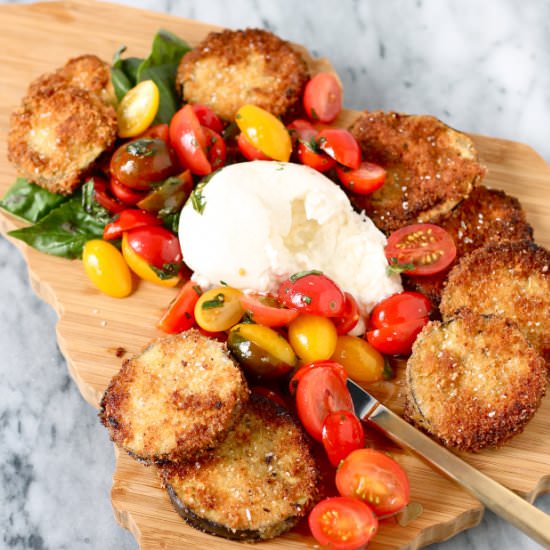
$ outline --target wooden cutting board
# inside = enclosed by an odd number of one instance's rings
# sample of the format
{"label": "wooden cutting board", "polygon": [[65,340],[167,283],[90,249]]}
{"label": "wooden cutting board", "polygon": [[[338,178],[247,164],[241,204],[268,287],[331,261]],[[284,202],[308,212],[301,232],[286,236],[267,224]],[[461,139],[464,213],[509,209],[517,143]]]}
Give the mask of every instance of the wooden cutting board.
{"label": "wooden cutting board", "polygon": [[[84,53],[94,53],[108,60],[120,44],[127,44],[130,55],[142,56],[147,53],[154,33],[161,27],[173,31],[194,46],[213,26],[145,11],[87,1],[26,5],[0,6],[0,64],[2,68],[2,94],[0,98],[0,195],[14,182],[15,172],[6,160],[6,141],[9,113],[18,103],[31,79],[64,63],[69,57]],[[71,373],[85,399],[95,407],[110,379],[120,366],[120,353],[134,354],[158,333],[153,326],[176,291],[142,282],[130,298],[118,300],[100,294],[86,279],[80,262],[48,257],[15,242],[27,261],[31,283],[37,294],[54,307],[58,314],[57,337]],[[205,535],[188,527],[173,510],[153,471],[135,462],[124,454],[119,454],[113,479],[112,500],[117,521],[134,534],[142,550],[203,548],[222,549],[242,547],[241,544]],[[405,525],[398,525],[394,519],[383,523],[371,549],[416,548],[451,537],[455,533],[479,523],[483,510],[481,504],[456,485],[435,473],[415,456],[390,447],[409,473],[415,510],[422,513]],[[527,145],[479,136],[473,136],[482,159],[490,171],[485,183],[520,197],[539,243],[550,246],[550,167]],[[550,397],[524,432],[501,450],[490,450],[464,457],[485,473],[532,501],[550,488]],[[402,369],[394,384],[385,383],[371,389],[396,411],[401,411]],[[314,540],[295,531],[259,546],[271,549],[313,547]],[[0,223],[3,232],[19,225],[14,219],[2,212]],[[349,123],[358,114],[347,110],[339,123]]]}

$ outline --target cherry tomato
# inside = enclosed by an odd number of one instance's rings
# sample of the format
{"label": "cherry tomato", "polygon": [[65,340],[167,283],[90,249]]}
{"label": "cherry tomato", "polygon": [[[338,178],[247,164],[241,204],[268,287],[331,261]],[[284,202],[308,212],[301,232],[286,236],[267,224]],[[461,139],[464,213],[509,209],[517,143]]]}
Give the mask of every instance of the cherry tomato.
{"label": "cherry tomato", "polygon": [[338,336],[338,338],[332,359],[342,365],[346,371],[349,377],[358,382],[370,383],[382,380],[384,376],[384,359],[380,353],[370,344],[363,339],[354,336],[346,335]]}
{"label": "cherry tomato", "polygon": [[133,206],[139,202],[147,195],[147,191],[138,191],[120,183],[115,177],[111,177],[110,181],[109,188],[111,192],[118,200],[127,205]]}
{"label": "cherry tomato", "polygon": [[370,320],[370,325],[374,328],[381,328],[401,323],[420,318],[429,317],[432,310],[432,306],[430,300],[424,295],[418,292],[407,291],[395,294],[385,299],[374,307],[371,313]]}
{"label": "cherry tomato", "polygon": [[330,73],[319,73],[312,78],[306,85],[304,92],[303,99],[304,107],[308,116],[311,120],[318,121],[325,123],[330,123],[336,118],[342,109],[342,90],[336,77]]}
{"label": "cherry tomato", "polygon": [[279,393],[264,386],[254,386],[250,389],[252,394],[260,395],[269,399],[278,405],[283,408],[288,409],[288,405],[282,395],[279,394]]}
{"label": "cherry tomato", "polygon": [[288,162],[292,151],[291,139],[287,130],[281,121],[276,117],[267,111],[254,105],[248,104],[241,107],[237,112],[235,121],[242,133],[246,135],[247,139],[251,142],[253,146],[272,159],[284,162]]}
{"label": "cherry tomato", "polygon": [[206,151],[212,170],[213,171],[219,169],[225,164],[226,158],[226,145],[224,140],[219,134],[207,127],[203,128],[207,140]]}
{"label": "cherry tomato", "polygon": [[338,335],[344,335],[351,331],[357,324],[360,318],[359,305],[353,296],[349,293],[345,291],[345,302],[343,311],[341,316],[333,318],[332,320],[337,330]]}
{"label": "cherry tomato", "polygon": [[315,138],[318,132],[312,124],[308,121],[304,119],[296,119],[287,126],[291,139],[293,146],[295,146],[298,140],[306,141],[310,141],[311,139]]}
{"label": "cherry tomato", "polygon": [[122,240],[122,253],[130,269],[143,280],[149,281],[161,286],[168,287],[174,287],[180,282],[180,276],[176,275],[168,278],[162,278],[159,274],[159,269],[156,273],[147,261],[140,256],[128,243],[128,233],[123,233]]}
{"label": "cherry tomato", "polygon": [[252,315],[252,320],[256,323],[270,327],[279,327],[287,325],[297,317],[299,313],[297,310],[293,310],[280,307],[278,303],[273,297],[253,294],[243,294],[240,298],[241,303],[244,310]]}
{"label": "cherry tomato", "polygon": [[237,143],[239,150],[244,157],[249,161],[260,160],[273,160],[263,153],[252,144],[248,139],[244,133],[240,133],[237,139]]}
{"label": "cherry tomato", "polygon": [[351,169],[356,170],[360,168],[361,160],[361,151],[358,143],[354,136],[346,129],[338,128],[326,128],[319,133],[317,141],[321,150],[341,164]]}
{"label": "cherry tomato", "polygon": [[143,133],[138,136],[138,138],[146,138],[161,139],[165,141],[165,142],[169,142],[169,126],[165,123],[161,123],[163,124],[158,124],[147,129]]}
{"label": "cherry tomato", "polygon": [[170,141],[176,152],[183,166],[189,169],[193,174],[206,175],[212,172],[212,168],[207,156],[207,140],[206,133],[191,105],[187,104],[175,114],[170,123]]}
{"label": "cherry tomato", "polygon": [[154,81],[148,80],[139,83],[125,94],[117,108],[118,134],[121,138],[133,137],[138,135],[148,128],[155,118],[158,110],[160,97],[158,88]]}
{"label": "cherry tomato", "polygon": [[369,343],[380,352],[389,355],[408,355],[412,352],[412,347],[417,336],[422,329],[429,322],[429,316],[420,318],[397,324],[375,329],[366,333],[366,337]]}
{"label": "cherry tomato", "polygon": [[336,330],[329,318],[306,314],[302,314],[289,324],[288,332],[289,340],[294,350],[303,362],[309,362],[329,359],[333,354],[336,346],[337,338]]}
{"label": "cherry tomato", "polygon": [[99,239],[95,239],[86,242],[83,249],[83,254],[82,258],[85,271],[92,283],[102,292],[112,297],[121,298],[128,296],[132,290],[132,279],[130,271],[122,255],[114,245]]}
{"label": "cherry tomato", "polygon": [[456,256],[456,247],[453,239],[447,231],[436,225],[426,223],[410,225],[397,230],[390,235],[385,250],[385,254],[390,266],[396,266],[400,271],[413,275],[431,275],[447,268],[453,261]]}
{"label": "cherry tomato", "polygon": [[162,225],[162,221],[154,215],[142,210],[132,209],[128,209],[120,212],[116,219],[105,226],[103,234],[103,238],[106,240],[110,240],[120,238],[123,232],[140,227]]}
{"label": "cherry tomato", "polygon": [[345,497],[330,497],[319,502],[310,513],[308,522],[312,534],[318,543],[333,550],[357,550],[364,547],[374,536],[378,529],[378,520],[370,508],[365,503],[353,498]]}
{"label": "cherry tomato", "polygon": [[385,453],[372,449],[362,449],[351,452],[340,466],[336,474],[336,485],[341,496],[356,497],[367,503],[378,517],[389,515],[397,512],[408,504],[410,496],[410,490],[408,478],[402,467]]}
{"label": "cherry tomato", "polygon": [[209,338],[214,339],[222,343],[224,343],[227,341],[228,337],[227,333],[223,331],[212,332],[205,330],[201,327],[198,327],[200,333]]}
{"label": "cherry tomato", "polygon": [[336,165],[336,161],[332,158],[320,151],[318,147],[317,143],[314,139],[308,142],[299,140],[297,148],[297,155],[299,162],[316,170],[323,173],[331,169]]}
{"label": "cherry tomato", "polygon": [[279,302],[290,309],[296,309],[302,312],[329,317],[337,317],[343,314],[346,300],[345,295],[335,283],[319,271],[312,271],[300,272],[292,275],[280,285],[278,292],[278,298]]}
{"label": "cherry tomato", "polygon": [[338,374],[330,367],[318,366],[307,371],[300,380],[296,390],[296,405],[299,418],[307,432],[316,440],[320,442],[322,438],[322,430],[325,420],[329,413],[339,411],[346,411],[353,412],[353,404],[349,390]]}
{"label": "cherry tomato", "polygon": [[210,129],[220,135],[223,131],[223,124],[220,119],[210,107],[206,105],[200,104],[193,104],[192,108],[199,122],[202,126]]}
{"label": "cherry tomato", "polygon": [[294,396],[299,382],[305,374],[305,373],[314,368],[321,367],[327,367],[332,369],[341,379],[345,383],[346,383],[348,376],[343,366],[333,361],[327,360],[323,360],[319,361],[315,361],[301,366],[293,375],[289,383],[289,391],[292,397]]}
{"label": "cherry tomato", "polygon": [[202,292],[199,286],[194,281],[187,281],[183,286],[176,297],[171,303],[157,324],[157,328],[167,333],[174,334],[182,332],[189,329],[194,326],[195,322],[194,311],[195,306]]}
{"label": "cherry tomato", "polygon": [[383,186],[386,176],[386,170],[379,165],[364,161],[360,163],[359,169],[354,170],[350,170],[336,165],[336,172],[341,183],[352,192],[360,194],[366,194],[371,193]]}
{"label": "cherry tomato", "polygon": [[322,428],[322,442],[330,462],[333,466],[337,466],[353,451],[364,447],[364,430],[361,422],[354,413],[345,410],[333,412],[327,415]]}
{"label": "cherry tomato", "polygon": [[179,167],[168,146],[164,140],[156,138],[141,138],[123,144],[113,154],[110,165],[111,176],[120,183],[133,189],[142,190],[149,190],[152,183],[160,182],[179,172]]}
{"label": "cherry tomato", "polygon": [[161,210],[168,213],[174,213],[179,212],[192,191],[194,185],[193,178],[189,170],[186,170],[180,174],[167,179],[164,183],[156,187],[151,191],[136,205],[140,208],[152,212],[157,213]]}
{"label": "cherry tomato", "polygon": [[108,184],[104,179],[94,175],[92,178],[94,190],[94,198],[96,202],[108,210],[111,214],[115,214],[124,210],[126,206],[110,195],[108,191]]}
{"label": "cherry tomato", "polygon": [[236,289],[229,287],[219,287],[208,290],[200,297],[195,306],[195,318],[198,325],[205,330],[211,332],[216,332],[228,330],[240,321],[244,313],[240,300],[242,292]]}

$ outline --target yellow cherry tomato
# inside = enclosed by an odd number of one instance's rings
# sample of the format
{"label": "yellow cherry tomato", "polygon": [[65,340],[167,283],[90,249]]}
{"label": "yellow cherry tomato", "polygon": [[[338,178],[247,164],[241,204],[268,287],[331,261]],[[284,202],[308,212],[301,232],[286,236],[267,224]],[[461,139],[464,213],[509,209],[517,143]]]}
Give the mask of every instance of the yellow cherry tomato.
{"label": "yellow cherry tomato", "polygon": [[218,287],[210,290],[202,294],[195,306],[194,314],[197,324],[206,331],[213,332],[225,331],[229,329],[240,321],[244,313],[240,300],[242,292],[236,289],[229,287]]}
{"label": "yellow cherry tomato", "polygon": [[287,130],[281,121],[276,117],[267,111],[254,105],[248,104],[241,107],[236,114],[236,122],[239,128],[246,136],[251,143],[264,154],[273,159],[284,162],[288,162],[292,151],[292,146],[290,136]]}
{"label": "yellow cherry tomato", "polygon": [[124,233],[122,239],[122,253],[130,269],[143,280],[149,281],[164,287],[173,287],[177,285],[180,280],[180,275],[165,279],[161,279],[144,259],[136,252],[129,245],[126,232]]}
{"label": "yellow cherry tomato", "polygon": [[336,346],[337,338],[337,332],[335,326],[329,319],[324,317],[306,314],[302,314],[289,324],[288,329],[289,341],[294,350],[303,362],[309,362],[329,359],[333,354]]}
{"label": "yellow cherry tomato", "polygon": [[85,271],[92,283],[102,292],[112,297],[121,298],[128,296],[132,290],[132,277],[129,268],[122,255],[115,246],[105,241],[98,239],[88,241],[84,246],[82,259]]}
{"label": "yellow cherry tomato", "polygon": [[338,337],[335,350],[332,356],[333,360],[339,363],[344,367],[350,378],[358,382],[363,382],[368,383],[382,380],[384,376],[384,358],[376,349],[363,339],[358,337],[347,335]]}
{"label": "yellow cherry tomato", "polygon": [[151,79],[140,83],[126,93],[119,104],[117,109],[118,129],[118,135],[124,138],[137,136],[147,129],[151,124],[155,118],[159,107],[159,91],[157,85]]}

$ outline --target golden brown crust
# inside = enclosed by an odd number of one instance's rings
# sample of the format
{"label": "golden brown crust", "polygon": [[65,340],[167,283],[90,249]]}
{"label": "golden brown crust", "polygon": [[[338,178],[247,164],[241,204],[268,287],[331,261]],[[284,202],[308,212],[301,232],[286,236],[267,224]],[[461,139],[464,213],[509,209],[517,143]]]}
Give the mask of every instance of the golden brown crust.
{"label": "golden brown crust", "polygon": [[114,442],[137,458],[148,463],[175,460],[191,459],[212,448],[222,441],[238,419],[248,398],[248,389],[242,373],[221,343],[203,336],[197,330],[190,330],[181,334],[153,341],[141,354],[125,361],[119,373],[112,380],[101,401],[100,419],[107,428]]}
{"label": "golden brown crust", "polygon": [[444,445],[470,451],[476,451],[489,446],[497,446],[522,431],[537,409],[546,390],[547,372],[543,361],[512,321],[496,316],[482,316],[463,308],[446,322],[432,322],[425,326],[415,341],[412,354],[407,363],[407,387],[405,417],[441,441]]}
{"label": "golden brown crust", "polygon": [[498,242],[524,240],[533,240],[533,230],[526,220],[524,212],[518,200],[499,190],[490,189],[481,185],[472,190],[471,194],[456,207],[452,211],[448,217],[440,221],[439,225],[449,233],[455,242],[457,253],[455,260],[447,270],[431,276],[404,276],[404,283],[409,289],[421,292],[428,296],[435,305],[439,304],[444,283],[451,269],[462,257],[491,242]]}
{"label": "golden brown crust", "polygon": [[485,168],[480,165],[473,143],[469,137],[452,129],[434,117],[425,115],[406,115],[394,112],[365,111],[349,129],[359,142],[365,160],[379,164],[387,170],[387,178],[383,187],[369,195],[354,195],[350,198],[357,208],[366,212],[380,229],[387,233],[409,224],[420,222],[437,222],[444,217],[462,200],[469,195],[473,187],[485,174]]}
{"label": "golden brown crust", "polygon": [[185,520],[193,526],[209,533],[238,540],[260,540],[274,537],[288,530],[310,509],[317,499],[318,473],[306,439],[299,425],[288,412],[262,396],[252,395],[240,420],[219,447],[193,463],[168,464],[161,467],[160,474],[176,508]]}
{"label": "golden brown crust", "polygon": [[442,295],[440,309],[444,318],[451,317],[458,308],[467,307],[478,313],[501,315],[515,321],[520,329],[538,352],[542,355],[546,362],[550,364],[550,263],[550,252],[530,241],[515,241],[517,242],[493,243],[478,249],[461,260],[451,271]]}
{"label": "golden brown crust", "polygon": [[244,30],[226,30],[211,33],[195,48],[183,56],[177,74],[177,85],[183,89],[183,97],[186,102],[207,104],[224,120],[233,120],[238,109],[245,104],[253,104],[265,109],[276,116],[282,116],[299,102],[305,85],[309,77],[307,65],[303,58],[289,44],[270,32],[260,29],[248,29]]}

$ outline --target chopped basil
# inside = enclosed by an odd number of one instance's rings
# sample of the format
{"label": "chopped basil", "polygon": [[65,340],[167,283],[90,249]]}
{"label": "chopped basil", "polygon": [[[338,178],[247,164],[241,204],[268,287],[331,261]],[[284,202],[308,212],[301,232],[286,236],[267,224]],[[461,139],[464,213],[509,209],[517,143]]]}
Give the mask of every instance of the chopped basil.
{"label": "chopped basil", "polygon": [[399,263],[397,258],[394,257],[390,258],[386,271],[388,275],[400,274],[412,270],[416,267],[413,263],[402,263],[404,264]]}
{"label": "chopped basil", "polygon": [[203,302],[201,307],[204,310],[212,309],[222,307],[225,301],[225,297],[223,293],[218,293],[213,299]]}
{"label": "chopped basil", "polygon": [[151,146],[155,142],[150,138],[143,138],[131,142],[126,146],[126,150],[130,155],[138,157],[145,157],[154,156],[155,152]]}
{"label": "chopped basil", "polygon": [[302,278],[309,275],[323,275],[323,272],[318,270],[309,270],[305,271],[297,272],[289,277],[289,280],[293,283]]}
{"label": "chopped basil", "polygon": [[150,265],[151,268],[158,277],[162,280],[166,280],[171,278],[177,275],[181,269],[182,263],[180,262],[178,263],[167,263],[163,264],[162,268],[160,269],[152,265]]}
{"label": "chopped basil", "polygon": [[222,280],[219,281],[221,285],[226,287],[228,286],[227,282],[226,282]]}
{"label": "chopped basil", "polygon": [[301,298],[302,301],[308,305],[310,305],[312,303],[312,299],[311,297],[306,295],[302,295]]}
{"label": "chopped basil", "polygon": [[202,290],[200,286],[196,285],[195,285],[192,287],[195,292],[196,292],[198,296],[201,296],[202,294]]}
{"label": "chopped basil", "polygon": [[195,211],[202,215],[203,212],[206,205],[206,201],[202,193],[203,187],[200,183],[192,192],[190,196],[191,203]]}
{"label": "chopped basil", "polygon": [[242,324],[256,324],[253,318],[253,312],[247,310],[244,314],[240,322]]}
{"label": "chopped basil", "polygon": [[311,111],[311,118],[314,120],[319,120],[319,118],[314,108],[312,108]]}

